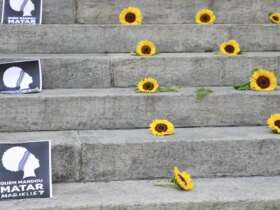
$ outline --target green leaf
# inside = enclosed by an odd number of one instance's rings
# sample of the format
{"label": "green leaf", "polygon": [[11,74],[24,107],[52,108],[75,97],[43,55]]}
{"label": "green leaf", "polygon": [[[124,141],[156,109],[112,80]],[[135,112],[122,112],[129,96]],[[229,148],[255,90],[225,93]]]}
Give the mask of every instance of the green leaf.
{"label": "green leaf", "polygon": [[250,90],[250,82],[246,82],[248,83],[239,84],[241,85],[234,86],[234,89],[242,91],[249,90]]}
{"label": "green leaf", "polygon": [[197,100],[201,101],[202,100],[207,96],[213,92],[211,89],[202,88],[198,88],[200,89],[197,89],[195,93],[196,93],[196,96]]}

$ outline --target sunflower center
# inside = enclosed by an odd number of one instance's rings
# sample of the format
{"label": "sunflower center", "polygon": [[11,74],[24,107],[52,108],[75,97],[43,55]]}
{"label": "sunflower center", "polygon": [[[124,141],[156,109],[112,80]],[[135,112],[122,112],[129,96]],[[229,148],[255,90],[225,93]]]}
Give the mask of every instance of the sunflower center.
{"label": "sunflower center", "polygon": [[279,129],[280,127],[280,120],[276,120],[278,121],[275,121],[274,125],[275,123],[275,127],[276,125]]}
{"label": "sunflower center", "polygon": [[130,12],[125,15],[125,19],[128,23],[132,23],[136,21],[136,15],[134,13]]}
{"label": "sunflower center", "polygon": [[203,14],[202,16],[201,14],[200,21],[204,23],[208,23],[211,19],[209,15],[207,14]]}
{"label": "sunflower center", "polygon": [[147,55],[151,53],[151,47],[146,45],[144,46],[143,46],[141,50],[143,54],[147,54]]}
{"label": "sunflower center", "polygon": [[178,174],[178,175],[181,180],[181,182],[182,180],[187,187],[188,185],[188,184],[184,177],[180,174]]}
{"label": "sunflower center", "polygon": [[278,16],[273,16],[272,19],[276,21],[279,21],[280,20]]}
{"label": "sunflower center", "polygon": [[257,82],[258,86],[264,89],[268,88],[270,86],[270,82],[269,78],[268,78],[264,76],[260,76],[257,80]]}
{"label": "sunflower center", "polygon": [[159,123],[161,124],[156,125],[155,130],[160,133],[162,132],[166,132],[168,130],[168,126],[165,124]]}
{"label": "sunflower center", "polygon": [[149,82],[147,82],[143,84],[143,89],[146,90],[150,90],[150,91],[154,89],[154,87],[155,87],[153,83]]}
{"label": "sunflower center", "polygon": [[235,50],[234,46],[230,45],[228,45],[225,47],[225,51],[228,53],[234,53]]}

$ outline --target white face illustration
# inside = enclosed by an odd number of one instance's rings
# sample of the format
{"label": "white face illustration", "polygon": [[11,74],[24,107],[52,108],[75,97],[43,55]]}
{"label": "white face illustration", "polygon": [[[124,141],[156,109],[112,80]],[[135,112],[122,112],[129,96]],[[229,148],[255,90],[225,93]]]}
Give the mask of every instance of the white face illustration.
{"label": "white face illustration", "polygon": [[24,173],[24,177],[22,178],[32,177],[36,177],[35,172],[36,169],[40,167],[40,164],[38,159],[24,147],[18,147],[20,146],[16,147],[13,147],[5,151],[2,157],[2,163],[5,169],[9,171],[16,172],[23,171]]}
{"label": "white face illustration", "polygon": [[27,73],[23,71],[20,67],[14,66],[9,68],[4,72],[3,77],[3,84],[8,88],[18,88],[21,90],[30,88],[29,87],[29,85],[33,83],[33,80],[31,76]]}
{"label": "white face illustration", "polygon": [[18,12],[23,11],[23,16],[32,16],[31,12],[34,10],[35,10],[35,6],[31,0],[10,0],[10,7],[14,10]]}

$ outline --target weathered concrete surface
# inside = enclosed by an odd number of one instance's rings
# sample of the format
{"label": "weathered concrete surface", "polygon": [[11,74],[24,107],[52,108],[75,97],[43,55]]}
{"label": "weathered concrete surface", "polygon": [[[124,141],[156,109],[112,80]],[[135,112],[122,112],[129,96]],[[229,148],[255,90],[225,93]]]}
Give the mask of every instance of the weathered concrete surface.
{"label": "weathered concrete surface", "polygon": [[140,79],[147,76],[153,76],[158,80],[160,84],[164,86],[168,85],[189,86],[232,86],[246,82],[250,76],[253,69],[258,68],[264,68],[280,72],[280,52],[268,52],[266,53],[244,53],[238,57],[230,58],[225,57],[216,53],[183,53],[161,54],[147,59],[125,54],[112,55],[112,66],[114,86],[119,87],[127,87],[135,86]]}
{"label": "weathered concrete surface", "polygon": [[179,23],[194,23],[194,18],[197,11],[206,7],[211,8],[215,13],[217,17],[217,23],[229,23],[233,24],[235,23],[240,24],[249,23],[269,23],[268,14],[280,8],[280,2],[277,0],[220,0],[178,0],[174,1],[166,0],[137,0],[133,1],[129,0],[77,0],[77,19],[79,23],[83,23],[106,24],[110,23],[114,24],[118,23],[118,17],[121,10],[126,7],[131,6],[139,7],[142,11],[144,18],[144,23],[151,24],[162,23],[160,24]]}
{"label": "weathered concrete surface", "polygon": [[81,152],[79,140],[77,136],[76,132],[68,131],[66,132],[61,131],[57,132],[41,132],[19,133],[6,133],[0,132],[0,143],[17,143],[29,141],[40,140],[51,140],[52,148],[52,162],[53,182],[62,182],[77,181],[79,180],[80,158],[80,152]]}
{"label": "weathered concrete surface", "polygon": [[0,131],[23,131],[46,130],[61,130],[94,129],[143,128],[148,127],[150,121],[156,118],[167,118],[174,122],[177,127],[210,126],[223,126],[262,125],[266,124],[267,118],[273,113],[279,112],[280,94],[279,90],[271,92],[237,91],[230,87],[213,88],[212,89],[214,93],[200,101],[196,99],[195,92],[198,88],[183,88],[178,92],[174,93],[141,94],[135,93],[134,89],[121,89],[117,88],[109,89],[85,89],[81,90],[73,89],[66,89],[46,90],[39,94],[19,95],[0,95]]}
{"label": "weathered concrete surface", "polygon": [[42,2],[44,2],[43,9],[43,23],[52,24],[68,24],[75,23],[76,17],[76,5],[75,0],[46,0]]}
{"label": "weathered concrete surface", "polygon": [[0,209],[27,210],[52,210],[56,209],[65,210],[119,210],[123,209],[130,210],[179,210],[183,209],[188,210],[198,209],[201,210],[216,209],[231,210],[235,209],[242,210],[280,210],[280,177],[253,177],[251,178],[230,178],[208,179],[199,179],[195,180],[196,187],[194,191],[188,192],[180,191],[171,187],[158,187],[153,185],[161,181],[167,182],[166,180],[144,181],[136,181],[101,183],[71,184],[58,184],[54,186],[54,198],[49,199],[0,202]]}
{"label": "weathered concrete surface", "polygon": [[176,135],[162,138],[151,136],[147,130],[86,131],[80,133],[80,138],[82,145],[82,162],[81,179],[87,181],[105,181],[135,179],[160,178],[165,178],[171,175],[170,169],[175,165],[186,168],[195,176],[201,177],[234,176],[280,175],[280,136],[273,134],[268,128],[262,127],[241,127],[237,128],[232,127],[228,128],[200,128],[176,129]]}
{"label": "weathered concrete surface", "polygon": [[159,52],[194,52],[217,51],[220,44],[229,39],[236,39],[240,42],[242,51],[275,51],[280,50],[280,43],[276,40],[280,35],[280,31],[278,25],[214,25],[210,27],[202,27],[198,25],[187,24],[163,25],[145,25],[141,27],[128,27],[116,25],[80,25],[51,25],[29,26],[22,26],[0,25],[0,53],[82,53],[125,53],[134,51],[137,43],[143,39],[149,39],[155,42],[158,47]]}
{"label": "weathered concrete surface", "polygon": [[43,88],[49,89],[62,88],[105,88],[111,86],[111,79],[110,58],[105,55],[99,55],[89,54],[85,55],[71,54],[72,55],[64,54],[16,54],[0,54],[0,63],[16,60],[17,61],[23,60],[27,60],[40,59],[41,61],[43,76]]}
{"label": "weathered concrete surface", "polygon": [[[43,14],[42,23],[45,24],[55,24],[53,23],[60,24],[71,24],[75,23],[76,15],[76,13],[75,0],[47,0],[43,1]],[[2,12],[3,0],[0,0],[0,8]]]}

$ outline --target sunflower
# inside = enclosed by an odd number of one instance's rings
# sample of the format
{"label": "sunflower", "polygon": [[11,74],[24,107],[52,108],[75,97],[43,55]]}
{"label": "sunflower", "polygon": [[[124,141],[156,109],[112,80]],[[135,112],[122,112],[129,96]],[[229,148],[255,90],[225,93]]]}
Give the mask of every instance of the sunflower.
{"label": "sunflower", "polygon": [[271,23],[280,24],[280,13],[271,13],[269,16],[269,18],[271,22]]}
{"label": "sunflower", "polygon": [[121,12],[119,16],[119,20],[121,24],[126,25],[141,25],[143,21],[143,18],[142,13],[140,9],[135,7],[127,7],[129,8],[124,8]]}
{"label": "sunflower", "polygon": [[274,72],[268,70],[262,69],[257,69],[259,70],[255,70],[251,76],[250,81],[250,89],[257,91],[272,91],[276,89],[277,87],[277,78]]}
{"label": "sunflower", "polygon": [[151,77],[147,77],[142,80],[138,82],[137,86],[137,90],[142,93],[152,93],[156,92],[159,88],[159,84],[157,80]]}
{"label": "sunflower", "polygon": [[150,124],[150,129],[149,129],[151,133],[155,136],[163,136],[170,135],[174,134],[174,125],[169,121],[165,119],[154,119]]}
{"label": "sunflower", "polygon": [[275,114],[271,115],[271,116],[267,121],[268,126],[273,130],[273,132],[280,134],[280,113]]}
{"label": "sunflower", "polygon": [[152,56],[156,54],[157,53],[156,46],[154,43],[148,40],[144,40],[140,41],[137,45],[136,50],[136,55],[141,56]]}
{"label": "sunflower", "polygon": [[178,186],[181,189],[185,191],[190,191],[192,190],[194,186],[193,183],[191,176],[188,172],[184,171],[179,171],[181,170],[177,168],[179,167],[174,167],[173,173],[173,177],[172,182]]}
{"label": "sunflower", "polygon": [[239,43],[235,40],[230,40],[225,42],[220,45],[220,52],[225,55],[228,56],[235,56],[239,54],[240,54],[240,47]]}
{"label": "sunflower", "polygon": [[209,9],[205,8],[200,10],[199,10],[196,15],[195,20],[197,24],[204,24],[202,25],[214,24],[216,20],[216,17],[213,11]]}

